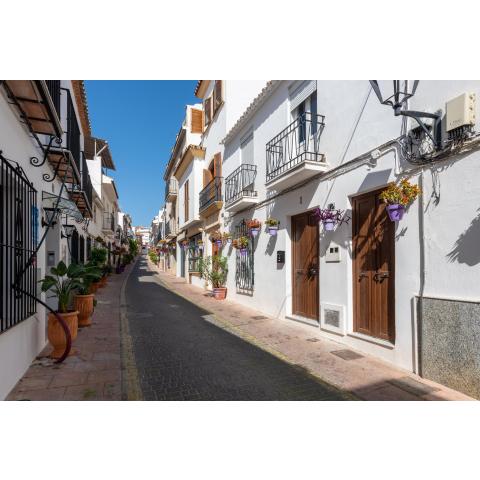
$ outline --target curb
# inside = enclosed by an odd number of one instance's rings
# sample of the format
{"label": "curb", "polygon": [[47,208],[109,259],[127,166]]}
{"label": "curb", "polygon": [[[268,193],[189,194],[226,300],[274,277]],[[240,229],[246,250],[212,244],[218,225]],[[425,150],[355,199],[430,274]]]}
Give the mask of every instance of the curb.
{"label": "curb", "polygon": [[122,400],[143,400],[143,397],[139,382],[132,341],[129,331],[129,327],[127,313],[127,306],[125,294],[126,285],[131,273],[137,264],[139,257],[138,255],[135,261],[125,278],[120,289],[120,325],[121,347],[121,370]]}

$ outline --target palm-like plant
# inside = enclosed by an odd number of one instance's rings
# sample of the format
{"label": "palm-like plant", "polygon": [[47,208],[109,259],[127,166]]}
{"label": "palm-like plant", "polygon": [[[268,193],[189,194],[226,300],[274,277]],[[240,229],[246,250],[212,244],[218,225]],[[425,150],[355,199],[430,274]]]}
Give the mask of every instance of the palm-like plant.
{"label": "palm-like plant", "polygon": [[90,262],[84,265],[80,265],[80,272],[78,277],[80,284],[78,287],[78,293],[81,295],[88,295],[90,292],[90,288],[93,283],[98,281],[102,278],[103,272],[101,268]]}
{"label": "palm-like plant", "polygon": [[61,260],[56,267],[52,267],[50,271],[51,275],[46,275],[44,279],[40,280],[42,293],[43,292],[53,291],[53,297],[58,298],[58,312],[63,313],[67,313],[71,300],[73,292],[77,289],[82,287],[82,283],[80,279],[82,274],[83,266],[73,263],[68,266]]}
{"label": "palm-like plant", "polygon": [[211,284],[213,288],[221,288],[225,286],[227,280],[228,270],[228,258],[221,256],[209,256],[204,259],[202,257],[199,262],[199,269],[201,276]]}

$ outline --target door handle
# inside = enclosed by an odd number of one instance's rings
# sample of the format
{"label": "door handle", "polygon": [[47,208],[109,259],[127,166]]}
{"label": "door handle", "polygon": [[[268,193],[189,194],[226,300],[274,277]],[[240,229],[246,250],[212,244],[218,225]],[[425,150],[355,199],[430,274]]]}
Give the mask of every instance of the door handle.
{"label": "door handle", "polygon": [[314,267],[310,267],[308,271],[309,276],[312,276],[317,275],[318,272],[316,268]]}
{"label": "door handle", "polygon": [[361,278],[368,277],[368,273],[364,271],[363,271],[359,273],[359,278]]}
{"label": "door handle", "polygon": [[389,278],[389,272],[378,272],[374,274],[374,279],[378,281],[379,279],[381,280],[385,278]]}

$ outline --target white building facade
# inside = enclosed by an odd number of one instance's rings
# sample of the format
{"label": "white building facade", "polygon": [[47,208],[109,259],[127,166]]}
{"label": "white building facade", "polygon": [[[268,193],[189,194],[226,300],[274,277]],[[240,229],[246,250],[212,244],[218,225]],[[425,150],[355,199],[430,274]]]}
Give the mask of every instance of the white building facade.
{"label": "white building facade", "polygon": [[[480,396],[478,338],[480,311],[477,285],[480,279],[480,261],[475,244],[480,187],[477,181],[480,157],[471,112],[478,113],[474,98],[480,91],[480,81],[443,81],[421,82],[413,97],[408,100],[408,110],[440,114],[442,146],[437,153],[420,154],[425,148],[432,150],[431,141],[412,118],[395,116],[392,108],[380,103],[368,81],[271,81],[249,106],[224,139],[225,217],[223,228],[236,237],[247,231],[244,222],[255,218],[263,222],[260,235],[250,238],[249,252],[244,256],[227,245],[223,249],[229,260],[228,297],[278,318],[304,322],[319,330],[324,336],[475,396]],[[424,191],[398,223],[389,220],[378,194],[389,185],[405,178]],[[326,231],[314,214],[317,208],[326,209],[330,206],[343,211],[345,220],[332,231]],[[457,105],[446,103],[462,95],[460,108],[470,112],[465,124],[447,132],[448,116],[457,115]],[[280,223],[277,235],[271,237],[264,226],[266,218],[276,218]],[[432,121],[427,119],[427,130],[433,131]]]}

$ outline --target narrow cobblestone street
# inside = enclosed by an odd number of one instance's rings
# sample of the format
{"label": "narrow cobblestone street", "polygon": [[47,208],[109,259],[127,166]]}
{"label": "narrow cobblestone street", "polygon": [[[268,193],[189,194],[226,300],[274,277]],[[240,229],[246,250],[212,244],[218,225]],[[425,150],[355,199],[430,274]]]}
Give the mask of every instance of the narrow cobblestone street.
{"label": "narrow cobblestone street", "polygon": [[302,370],[282,361],[267,352],[212,323],[208,312],[168,290],[158,282],[156,274],[148,269],[146,258],[141,258],[134,268],[127,283],[126,294],[128,322],[143,399],[148,400],[342,400],[352,398],[321,382]]}

